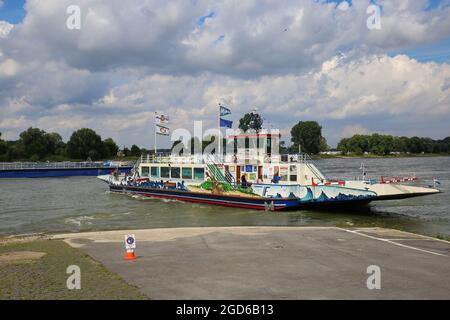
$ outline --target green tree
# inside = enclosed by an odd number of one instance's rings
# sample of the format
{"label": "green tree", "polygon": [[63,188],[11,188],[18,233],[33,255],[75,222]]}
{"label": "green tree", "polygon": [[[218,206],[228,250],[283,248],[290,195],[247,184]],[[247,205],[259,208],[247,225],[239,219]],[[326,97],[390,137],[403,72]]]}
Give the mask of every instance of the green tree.
{"label": "green tree", "polygon": [[375,133],[370,136],[369,145],[369,149],[371,153],[379,155],[386,155],[392,152],[394,147],[394,140],[392,136],[390,135],[382,135]]}
{"label": "green tree", "polygon": [[25,156],[29,158],[34,160],[38,160],[46,156],[47,152],[47,140],[45,136],[46,132],[40,129],[31,127],[24,131],[20,135],[19,143],[24,147]]}
{"label": "green tree", "polygon": [[349,140],[351,139],[347,138],[342,138],[337,145],[337,150],[343,152],[341,153],[346,154],[350,152]]}
{"label": "green tree", "polygon": [[6,161],[12,161],[23,160],[27,159],[23,145],[21,144],[17,141],[9,141],[8,143],[7,141],[8,147],[6,154]]}
{"label": "green tree", "polygon": [[45,137],[47,144],[47,156],[56,155],[64,155],[66,151],[66,146],[62,139],[61,135],[55,132],[51,132],[53,133],[46,133]]}
{"label": "green tree", "polygon": [[427,153],[432,153],[434,149],[434,146],[435,142],[430,138],[421,138],[422,152]]}
{"label": "green tree", "polygon": [[100,136],[93,130],[88,128],[82,128],[72,133],[72,134],[67,144],[67,149],[68,153],[72,158],[77,159],[85,159],[89,158],[92,160],[96,160],[100,159],[104,156],[105,152],[105,148]]}
{"label": "green tree", "polygon": [[0,161],[5,161],[7,160],[6,156],[8,149],[8,145],[7,141],[2,140],[1,135],[2,137],[1,131],[0,133]]}
{"label": "green tree", "polygon": [[263,125],[263,121],[262,117],[258,114],[254,112],[252,112],[244,115],[239,121],[239,129],[240,129],[244,132],[246,132],[251,129],[256,131],[257,133],[261,130]]}
{"label": "green tree", "polygon": [[141,154],[141,150],[137,145],[133,144],[130,150],[131,155],[134,156],[140,156]]}
{"label": "green tree", "polygon": [[405,153],[409,152],[408,147],[408,143],[409,139],[410,138],[402,136],[404,137],[394,137],[394,151],[398,152]]}
{"label": "green tree", "polygon": [[450,151],[450,137],[447,137],[441,140],[434,141],[434,145],[433,152],[436,153],[449,153]]}
{"label": "green tree", "polygon": [[124,147],[122,151],[125,157],[131,156],[131,152],[129,148],[125,147]]}
{"label": "green tree", "polygon": [[[363,135],[357,134],[349,138],[343,139],[341,140],[342,144],[338,144],[338,150],[339,150],[345,153],[355,153],[361,155],[369,151],[369,144],[370,136],[366,135]],[[345,144],[345,150],[342,150],[343,146],[344,142]]]}
{"label": "green tree", "polygon": [[118,146],[112,138],[108,138],[103,141],[103,143],[104,147],[106,152],[105,151],[105,156],[108,157],[113,157],[117,156],[118,150],[119,152],[119,148]]}
{"label": "green tree", "polygon": [[308,153],[312,154],[316,154],[320,152],[321,148],[322,140],[322,135],[321,131],[322,127],[315,121],[299,121],[291,130],[291,140],[293,143],[292,150],[298,150],[300,145],[302,151]]}
{"label": "green tree", "polygon": [[320,142],[320,151],[327,151],[331,149],[331,148],[327,143],[327,142],[326,138],[322,136]]}
{"label": "green tree", "polygon": [[408,151],[411,153],[421,153],[424,149],[422,145],[422,142],[420,138],[416,136],[414,136],[408,140]]}
{"label": "green tree", "polygon": [[289,148],[287,147],[286,146],[286,142],[284,141],[280,141],[279,148],[280,149],[279,152],[281,154],[285,154],[289,152]]}

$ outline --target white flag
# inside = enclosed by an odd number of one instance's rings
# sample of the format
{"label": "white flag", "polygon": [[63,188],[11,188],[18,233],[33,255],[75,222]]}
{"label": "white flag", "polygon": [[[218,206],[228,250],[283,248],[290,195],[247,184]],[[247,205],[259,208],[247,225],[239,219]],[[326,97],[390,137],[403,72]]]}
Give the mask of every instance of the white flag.
{"label": "white flag", "polygon": [[170,132],[170,129],[167,127],[157,124],[156,125],[156,134],[162,135],[169,136]]}
{"label": "white flag", "polygon": [[156,114],[155,117],[155,122],[158,124],[168,124],[169,121],[169,117],[164,115],[160,115]]}

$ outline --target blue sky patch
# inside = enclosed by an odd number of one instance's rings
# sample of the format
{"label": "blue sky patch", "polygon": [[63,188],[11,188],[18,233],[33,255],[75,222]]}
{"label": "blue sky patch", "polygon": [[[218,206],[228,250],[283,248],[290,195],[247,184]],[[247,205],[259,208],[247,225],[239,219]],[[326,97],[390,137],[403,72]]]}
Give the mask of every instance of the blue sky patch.
{"label": "blue sky patch", "polygon": [[210,11],[207,15],[201,17],[197,20],[197,24],[199,27],[203,26],[205,22],[208,18],[212,18],[216,16],[216,13],[214,11]]}
{"label": "blue sky patch", "polygon": [[25,0],[3,0],[3,6],[0,7],[0,20],[9,22],[9,23],[13,24],[17,24],[23,21],[24,18],[26,14],[24,6],[25,6]]}
{"label": "blue sky patch", "polygon": [[429,44],[425,44],[412,48],[402,50],[398,50],[390,52],[389,53],[390,56],[394,56],[398,54],[405,54],[412,58],[417,60],[421,62],[429,62],[431,61],[439,63],[450,63],[450,38],[447,38],[440,41],[433,43]]}

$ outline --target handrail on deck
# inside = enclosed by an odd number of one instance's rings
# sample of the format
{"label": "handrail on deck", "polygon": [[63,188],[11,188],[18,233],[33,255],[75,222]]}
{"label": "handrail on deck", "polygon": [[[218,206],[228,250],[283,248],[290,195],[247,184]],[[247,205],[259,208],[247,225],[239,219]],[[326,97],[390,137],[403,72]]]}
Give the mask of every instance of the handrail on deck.
{"label": "handrail on deck", "polygon": [[12,170],[47,169],[68,169],[91,168],[102,168],[109,167],[113,168],[127,166],[132,165],[127,162],[111,162],[95,161],[77,162],[65,161],[63,162],[0,162],[0,170]]}

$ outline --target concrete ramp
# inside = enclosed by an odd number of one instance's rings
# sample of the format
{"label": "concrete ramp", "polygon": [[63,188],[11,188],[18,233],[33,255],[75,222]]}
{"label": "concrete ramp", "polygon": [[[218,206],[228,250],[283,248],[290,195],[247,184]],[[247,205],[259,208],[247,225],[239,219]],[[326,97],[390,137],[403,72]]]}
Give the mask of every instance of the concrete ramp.
{"label": "concrete ramp", "polygon": [[[183,228],[98,232],[57,235],[56,239],[64,239],[73,246],[79,248],[130,283],[136,286],[151,299],[450,299],[450,243],[422,236],[394,230],[376,228],[358,229],[349,229],[314,227],[221,227],[217,228]],[[123,237],[130,232],[136,234],[138,259],[131,262],[123,260],[124,250]],[[367,273],[368,267],[374,265],[380,268],[380,289],[368,289],[367,282],[372,273]]]}

